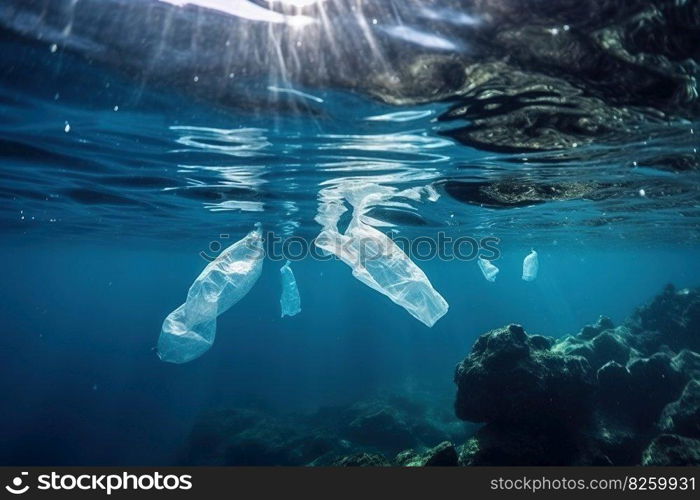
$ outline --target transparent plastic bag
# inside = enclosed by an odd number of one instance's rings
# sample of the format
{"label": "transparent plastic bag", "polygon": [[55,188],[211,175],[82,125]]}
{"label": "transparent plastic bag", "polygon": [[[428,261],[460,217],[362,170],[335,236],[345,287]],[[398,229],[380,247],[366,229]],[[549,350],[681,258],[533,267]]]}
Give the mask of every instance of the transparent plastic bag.
{"label": "transparent plastic bag", "polygon": [[282,285],[282,291],[280,300],[281,310],[281,317],[290,316],[288,317],[294,316],[300,312],[301,312],[300,297],[296,280],[288,260],[280,269]]}
{"label": "transparent plastic bag", "polygon": [[189,288],[186,301],[165,318],[157,346],[158,354],[161,360],[174,363],[184,363],[199,357],[210,348],[214,341],[216,332],[216,318],[231,307],[248,293],[260,276],[264,257],[261,229],[259,225],[256,229],[243,238],[226,249],[213,261],[209,263]]}

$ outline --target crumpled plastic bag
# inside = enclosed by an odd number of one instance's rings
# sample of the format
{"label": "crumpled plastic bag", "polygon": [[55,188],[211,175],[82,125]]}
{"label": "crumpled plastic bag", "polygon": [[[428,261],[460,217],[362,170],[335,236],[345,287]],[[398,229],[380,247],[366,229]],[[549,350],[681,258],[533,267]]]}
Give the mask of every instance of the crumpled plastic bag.
{"label": "crumpled plastic bag", "polygon": [[417,319],[430,327],[447,312],[449,307],[446,301],[434,288],[425,274],[388,236],[361,220],[368,200],[379,200],[387,188],[380,186],[367,185],[361,185],[350,191],[346,197],[354,207],[352,220],[344,234],[340,234],[337,228],[337,222],[344,209],[333,210],[326,205],[323,215],[331,213],[332,217],[319,219],[324,225],[324,229],[315,240],[315,244],[325,252],[335,255],[352,268],[352,275],[363,283],[388,297],[394,302],[404,308]]}
{"label": "crumpled plastic bag", "polygon": [[478,265],[485,279],[491,282],[494,282],[498,273],[500,272],[499,268],[497,267],[489,261],[480,257],[479,257],[478,261]]}
{"label": "crumpled plastic bag", "polygon": [[290,265],[290,261],[287,261],[280,269],[282,285],[282,291],[280,300],[281,310],[281,317],[290,316],[294,316],[301,311],[300,297],[295,277]]}
{"label": "crumpled plastic bag", "polygon": [[259,223],[256,229],[242,239],[225,249],[215,260],[208,264],[189,289],[186,301],[165,318],[156,349],[161,360],[174,363],[184,363],[199,357],[211,347],[214,341],[216,332],[216,318],[245,296],[257,281],[261,273],[264,257],[264,252],[261,229]]}

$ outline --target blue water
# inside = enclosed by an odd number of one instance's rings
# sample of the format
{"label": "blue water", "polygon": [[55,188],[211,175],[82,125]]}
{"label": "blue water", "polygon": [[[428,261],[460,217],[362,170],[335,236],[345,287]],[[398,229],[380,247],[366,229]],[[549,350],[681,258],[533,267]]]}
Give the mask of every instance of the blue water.
{"label": "blue water", "polygon": [[[454,365],[467,355],[477,335],[515,321],[529,332],[553,336],[572,334],[604,313],[617,324],[666,285],[691,286],[700,283],[698,172],[671,173],[644,167],[644,159],[667,150],[687,153],[693,150],[692,124],[675,125],[639,144],[627,144],[554,163],[526,155],[503,155],[467,148],[439,134],[451,125],[435,121],[447,103],[399,108],[333,89],[302,89],[310,96],[292,96],[310,106],[314,113],[258,113],[224,109],[163,89],[140,86],[122,76],[46,46],[5,40],[0,81],[0,228],[0,313],[3,325],[0,347],[0,464],[175,464],[194,424],[203,411],[259,401],[285,411],[303,411],[361,400],[383,390],[407,393],[420,390],[451,398]],[[441,230],[453,236],[499,237],[500,273],[495,284],[483,280],[475,261],[418,261],[451,310],[430,330],[383,296],[356,281],[342,262],[305,260],[293,263],[302,299],[301,315],[279,319],[279,262],[266,261],[261,280],[243,300],[219,318],[216,343],[208,353],[186,365],[160,362],[154,349],[164,317],[182,302],[191,283],[207,263],[199,254],[227,233],[233,243],[259,223],[278,234],[313,238],[321,228],[315,220],[322,190],[356,180],[394,187],[434,186],[441,197],[436,201],[411,202],[383,213],[380,229],[397,235],[434,237]],[[478,182],[512,177],[531,181],[611,183],[603,200],[572,200],[501,209],[461,203],[442,191],[444,181]],[[532,284],[520,280],[522,258],[534,247],[540,252],[540,276]]]}

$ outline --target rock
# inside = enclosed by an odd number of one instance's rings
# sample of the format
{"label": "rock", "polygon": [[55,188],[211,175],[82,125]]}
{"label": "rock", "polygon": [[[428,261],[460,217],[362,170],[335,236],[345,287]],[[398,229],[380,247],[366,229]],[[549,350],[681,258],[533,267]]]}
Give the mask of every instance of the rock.
{"label": "rock", "polygon": [[348,437],[352,440],[358,443],[396,451],[416,445],[416,439],[412,434],[407,424],[394,412],[388,409],[383,409],[369,414],[359,416],[351,422],[348,428]]}
{"label": "rock", "polygon": [[596,425],[582,432],[579,441],[581,445],[581,452],[577,460],[573,465],[613,465],[618,466],[639,464],[642,452],[649,442],[646,433],[641,433],[631,425],[608,418],[603,415],[599,415]]}
{"label": "rock", "polygon": [[700,354],[686,349],[679,352],[672,360],[672,365],[674,369],[683,374],[686,378],[700,380]]}
{"label": "rock", "polygon": [[689,381],[678,400],[666,406],[663,411],[660,420],[659,426],[664,433],[673,434],[700,439],[700,381],[696,380]]}
{"label": "rock", "polygon": [[610,361],[601,367],[596,373],[598,398],[605,409],[615,412],[624,413],[627,403],[630,386],[630,377],[629,373],[625,367],[614,361]]}
{"label": "rock", "polygon": [[413,450],[405,450],[399,453],[394,460],[396,464],[404,467],[445,466],[458,466],[458,454],[454,444],[448,441],[443,442],[421,454]]}
{"label": "rock", "polygon": [[460,448],[459,459],[460,465],[469,466],[499,466],[503,465],[516,466],[530,465],[535,466],[545,466],[566,465],[571,463],[576,452],[576,446],[570,441],[568,432],[552,432],[546,429],[537,429],[526,426],[517,427],[507,424],[488,424],[483,427]]}
{"label": "rock", "polygon": [[662,434],[654,439],[649,446],[643,453],[642,465],[649,466],[695,466],[700,465],[700,440],[682,437],[674,434]]}
{"label": "rock", "polygon": [[[464,465],[584,465],[691,464],[697,462],[700,439],[700,354],[692,350],[698,341],[697,305],[700,301],[700,290],[677,290],[668,286],[662,294],[637,311],[623,326],[615,327],[609,319],[601,317],[596,324],[584,327],[578,334],[555,341],[546,337],[528,335],[519,325],[512,325],[483,334],[475,343],[469,356],[458,365],[455,374],[457,389],[455,408],[458,418],[487,423],[459,449],[459,462]],[[664,433],[649,443],[660,430]]]}
{"label": "rock", "polygon": [[554,425],[558,427],[578,424],[589,416],[593,379],[588,360],[579,356],[572,356],[550,350],[550,342],[544,341],[542,337],[530,337],[520,325],[510,325],[481,336],[474,345],[471,354],[458,364],[455,374],[455,382],[458,388],[455,407],[458,418],[475,422],[516,423],[528,423],[538,426]]}
{"label": "rock", "polygon": [[358,453],[349,456],[343,457],[334,462],[331,466],[342,467],[386,467],[391,465],[383,455],[375,453]]}
{"label": "rock", "polygon": [[633,335],[630,340],[634,346],[647,355],[659,351],[664,344],[676,352],[686,348],[692,351],[700,351],[700,293],[698,289],[686,289],[676,290],[673,285],[668,285],[661,294],[657,296],[648,304],[637,309],[627,323]]}
{"label": "rock", "polygon": [[612,330],[614,327],[612,320],[605,316],[600,316],[596,323],[593,325],[587,325],[583,327],[577,336],[582,339],[586,340],[590,340],[601,333],[606,330]]}
{"label": "rock", "polygon": [[464,203],[498,209],[529,206],[554,201],[585,199],[590,199],[598,187],[595,183],[576,182],[565,184],[547,184],[535,183],[529,178],[512,178],[489,182],[483,182],[452,180],[444,182],[442,186],[446,193],[456,200]]}
{"label": "rock", "polygon": [[561,341],[555,346],[554,350],[558,352],[562,352],[568,355],[580,356],[587,359],[592,369],[596,370],[609,361],[614,361],[623,365],[627,363],[633,352],[627,344],[623,335],[613,330],[607,330],[599,333],[591,337],[591,331],[584,328],[583,334],[575,337],[567,337]]}
{"label": "rock", "polygon": [[630,376],[629,380],[628,403],[627,412],[635,417],[638,424],[645,426],[654,423],[664,406],[678,397],[686,381],[684,376],[673,368],[671,364],[671,358],[665,354],[658,353],[646,358],[637,359],[627,366]]}
{"label": "rock", "polygon": [[401,466],[408,467],[423,466],[422,456],[414,450],[410,449],[401,452],[396,456],[394,461],[396,465]]}
{"label": "rock", "polygon": [[677,398],[686,381],[686,377],[672,366],[671,359],[667,354],[658,353],[648,358],[639,358],[631,362],[625,367],[614,361],[609,362],[599,369],[596,376],[598,385],[597,396],[602,408],[608,412],[610,418],[632,424],[640,429],[649,429],[655,422],[664,406]]}
{"label": "rock", "polygon": [[458,466],[458,454],[452,442],[444,441],[426,452],[424,466]]}

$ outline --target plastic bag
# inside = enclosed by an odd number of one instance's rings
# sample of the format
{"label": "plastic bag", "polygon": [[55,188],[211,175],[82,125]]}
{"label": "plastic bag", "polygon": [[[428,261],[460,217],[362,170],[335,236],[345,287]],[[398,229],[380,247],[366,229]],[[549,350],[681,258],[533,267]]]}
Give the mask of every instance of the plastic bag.
{"label": "plastic bag", "polygon": [[523,262],[523,266],[522,279],[529,282],[535,280],[537,276],[539,267],[538,258],[537,252],[533,249],[525,258]]}
{"label": "plastic bag", "polygon": [[500,271],[498,267],[497,267],[489,261],[480,257],[479,257],[478,261],[478,265],[485,279],[491,282],[495,282],[496,276]]}
{"label": "plastic bag", "polygon": [[164,321],[157,346],[158,355],[161,360],[174,363],[184,363],[199,357],[210,348],[214,341],[216,330],[216,318],[245,296],[257,281],[261,273],[264,256],[261,230],[259,224],[257,228],[246,236],[226,249],[202,271],[189,289],[185,303],[173,311]]}
{"label": "plastic bag", "polygon": [[404,308],[417,319],[430,327],[447,312],[449,306],[443,297],[436,291],[423,271],[385,234],[362,221],[366,209],[377,200],[385,201],[385,197],[394,193],[394,189],[372,184],[358,184],[343,192],[344,196],[353,206],[353,218],[344,234],[339,233],[336,226],[340,216],[345,210],[335,197],[329,203],[321,207],[317,220],[324,225],[324,229],[315,240],[315,244],[325,252],[335,255],[352,268],[353,276],[368,286],[387,296],[394,302]]}
{"label": "plastic bag", "polygon": [[290,266],[290,262],[288,260],[280,269],[282,285],[282,292],[280,300],[281,310],[281,317],[290,316],[294,316],[301,311],[300,298],[298,288],[294,274]]}

